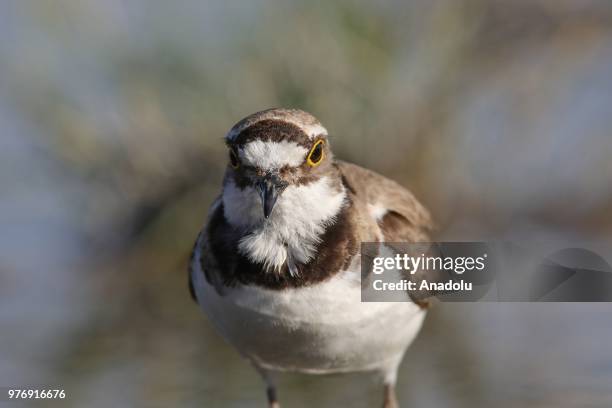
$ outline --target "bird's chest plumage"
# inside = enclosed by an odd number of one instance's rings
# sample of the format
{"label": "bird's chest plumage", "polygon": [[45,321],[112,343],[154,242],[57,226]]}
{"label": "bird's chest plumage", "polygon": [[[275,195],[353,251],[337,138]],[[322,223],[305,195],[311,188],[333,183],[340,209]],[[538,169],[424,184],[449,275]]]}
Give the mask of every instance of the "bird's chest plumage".
{"label": "bird's chest plumage", "polygon": [[320,373],[367,370],[380,368],[401,357],[405,349],[418,333],[425,313],[412,303],[362,303],[360,297],[360,279],[356,269],[335,274],[329,280],[305,287],[272,290],[250,285],[229,289],[221,297],[199,272],[194,273],[194,284],[199,304],[222,335],[244,355],[263,367],[272,369]]}

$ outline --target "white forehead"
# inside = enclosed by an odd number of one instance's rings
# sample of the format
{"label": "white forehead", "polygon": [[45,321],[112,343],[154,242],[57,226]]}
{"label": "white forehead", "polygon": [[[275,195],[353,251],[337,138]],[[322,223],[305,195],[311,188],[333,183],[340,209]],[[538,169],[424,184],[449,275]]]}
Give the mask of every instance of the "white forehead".
{"label": "white forehead", "polygon": [[237,150],[242,162],[248,165],[264,169],[277,169],[285,166],[296,167],[301,165],[304,161],[308,152],[306,148],[295,143],[283,140],[278,142],[255,140],[246,144]]}

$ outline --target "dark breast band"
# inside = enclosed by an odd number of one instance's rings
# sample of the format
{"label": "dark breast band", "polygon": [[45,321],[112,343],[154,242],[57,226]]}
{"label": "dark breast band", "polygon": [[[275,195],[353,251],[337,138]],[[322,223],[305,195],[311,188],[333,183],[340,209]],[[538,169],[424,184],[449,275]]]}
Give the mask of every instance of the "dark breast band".
{"label": "dark breast band", "polygon": [[[334,223],[328,226],[316,248],[316,254],[308,264],[297,264],[298,274],[291,275],[286,262],[279,271],[266,270],[263,264],[256,263],[252,261],[238,251],[238,242],[243,235],[228,223],[224,216],[222,204],[217,207],[211,218],[206,232],[209,244],[210,254],[203,254],[199,261],[209,283],[212,283],[211,273],[218,273],[220,280],[224,286],[232,287],[238,284],[259,286],[274,290],[303,287],[327,280],[339,272],[346,269],[359,249],[359,244],[350,217],[353,207],[349,196],[347,203],[336,217]],[[204,257],[213,255],[220,270],[216,271],[208,271]]]}

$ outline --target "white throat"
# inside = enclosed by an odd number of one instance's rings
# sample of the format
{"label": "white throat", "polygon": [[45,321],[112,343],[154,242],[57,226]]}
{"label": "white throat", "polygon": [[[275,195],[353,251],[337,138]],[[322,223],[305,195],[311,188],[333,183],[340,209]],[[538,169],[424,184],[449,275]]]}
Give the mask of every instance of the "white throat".
{"label": "white throat", "polygon": [[326,176],[307,185],[288,186],[278,199],[273,211],[268,219],[264,219],[262,205],[258,192],[250,186],[240,190],[231,179],[227,179],[222,196],[225,217],[231,225],[246,230],[247,234],[239,241],[238,250],[254,262],[261,263],[278,271],[286,261],[292,274],[295,270],[294,263],[306,263],[315,256],[316,247],[327,226],[332,223],[344,204],[346,196],[344,189],[338,191],[332,187],[331,180]]}

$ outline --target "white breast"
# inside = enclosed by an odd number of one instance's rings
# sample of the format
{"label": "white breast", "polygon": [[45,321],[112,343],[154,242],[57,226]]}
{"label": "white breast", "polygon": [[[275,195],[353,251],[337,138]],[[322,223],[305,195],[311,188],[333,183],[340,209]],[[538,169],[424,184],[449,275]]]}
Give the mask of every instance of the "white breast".
{"label": "white breast", "polygon": [[323,373],[370,370],[389,371],[398,364],[406,348],[413,340],[420,329],[425,312],[411,302],[395,303],[361,303],[360,278],[356,270],[343,272],[322,283],[302,288],[280,290],[270,290],[252,286],[239,286],[221,297],[205,280],[199,268],[199,262],[193,264],[194,284],[199,304],[222,335],[244,355],[264,368],[315,373]]}

